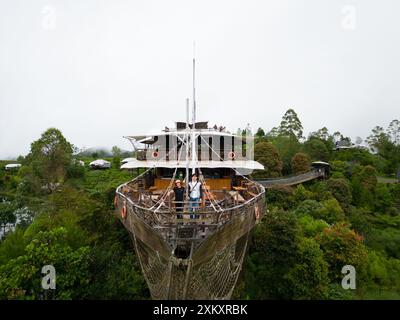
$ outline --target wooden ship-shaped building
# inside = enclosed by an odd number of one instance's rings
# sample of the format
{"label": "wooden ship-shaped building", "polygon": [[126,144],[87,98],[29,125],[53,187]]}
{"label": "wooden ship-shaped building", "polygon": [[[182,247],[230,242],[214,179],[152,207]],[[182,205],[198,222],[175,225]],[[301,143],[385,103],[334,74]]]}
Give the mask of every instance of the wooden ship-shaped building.
{"label": "wooden ship-shaped building", "polygon": [[[247,249],[251,230],[263,216],[265,187],[249,179],[246,174],[252,170],[263,169],[262,165],[243,156],[244,151],[249,152],[250,146],[244,144],[244,138],[227,133],[221,128],[208,128],[207,123],[184,124],[178,122],[176,128],[172,130],[168,129],[159,134],[127,137],[135,146],[137,157],[122,165],[121,169],[146,170],[132,180],[118,187],[116,191],[115,206],[122,222],[132,236],[139,261],[153,299],[229,299],[237,281]],[[195,207],[191,201],[189,183],[191,174],[195,172],[202,187],[202,196]],[[183,201],[176,201],[174,192],[175,182],[180,179],[186,192]]]}
{"label": "wooden ship-shaped building", "polygon": [[[189,104],[187,100],[186,122],[177,122],[174,129],[167,128],[159,133],[125,137],[132,142],[136,156],[122,165],[121,169],[138,170],[138,176],[132,180],[123,184],[117,188],[114,202],[117,214],[132,237],[139,262],[153,299],[230,299],[240,273],[253,227],[260,221],[264,213],[265,187],[247,177],[252,171],[265,169],[261,164],[253,160],[253,144],[251,135],[237,136],[225,131],[224,127],[208,127],[208,122],[196,122],[195,90],[193,85],[193,105],[192,120],[189,124]],[[180,180],[184,190],[183,197],[178,199],[178,192],[175,188],[175,180]],[[197,200],[192,193],[199,184],[201,196]],[[191,182],[193,173],[197,174],[199,183]],[[194,85],[194,63],[193,59],[193,83]]]}

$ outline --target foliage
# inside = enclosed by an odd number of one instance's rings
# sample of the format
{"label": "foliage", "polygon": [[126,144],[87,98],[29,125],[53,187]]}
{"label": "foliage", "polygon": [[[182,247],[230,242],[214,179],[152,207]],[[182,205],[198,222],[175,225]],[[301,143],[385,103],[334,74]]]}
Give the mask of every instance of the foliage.
{"label": "foliage", "polygon": [[352,193],[351,186],[348,180],[343,178],[336,179],[330,178],[327,182],[328,189],[340,204],[341,205],[343,209],[347,209],[350,205],[352,202]]}
{"label": "foliage", "polygon": [[269,188],[266,192],[266,202],[271,206],[275,206],[279,208],[282,208],[286,210],[292,208],[295,204],[295,200],[293,197],[294,193],[293,192],[293,188],[284,186],[275,186],[277,187]]}
{"label": "foliage", "polygon": [[366,166],[364,167],[359,167],[354,170],[355,171],[352,175],[352,181],[351,179],[352,184],[353,196],[355,204],[360,206],[364,206],[371,209],[374,209],[374,191],[377,184],[377,174],[375,168],[371,166]]}
{"label": "foliage", "polygon": [[365,269],[367,265],[367,250],[363,243],[363,238],[354,231],[349,228],[345,223],[339,223],[327,228],[325,228],[322,233],[317,236],[316,238],[324,253],[324,257],[329,265],[329,276],[332,281],[340,281],[342,277],[341,271],[343,266],[348,265],[352,265],[357,271],[358,278],[362,278],[365,273]]}
{"label": "foliage", "polygon": [[323,253],[318,244],[314,239],[302,238],[303,239],[299,242],[297,255],[298,259],[288,273],[287,278],[293,292],[292,299],[323,299],[328,297],[328,286],[329,282],[328,273],[328,265],[324,258]]}
{"label": "foliage", "polygon": [[294,212],[299,217],[307,215],[312,217],[318,220],[322,220],[328,223],[333,223],[339,221],[344,221],[344,213],[337,200],[332,198],[324,201],[318,202],[314,200],[306,200],[298,205]]}
{"label": "foliage", "polygon": [[300,216],[298,220],[301,227],[305,236],[308,237],[314,237],[324,230],[326,228],[330,225],[325,221],[321,219],[314,219],[311,215],[307,214],[302,214],[304,215]]}
{"label": "foliage", "polygon": [[[265,190],[268,212],[255,229],[244,268],[233,297],[251,299],[343,299],[400,298],[400,183],[392,183],[400,166],[399,121],[393,120],[386,129],[381,127],[375,128],[367,140],[376,154],[362,148],[341,149],[333,151],[336,141],[351,141],[338,131],[331,135],[326,127],[310,134],[304,143],[301,123],[295,111],[288,110],[282,119],[281,124],[266,134],[262,128],[257,129],[255,153],[256,159],[265,165],[267,171],[256,173],[255,177],[273,177],[306,171],[310,160],[330,160],[332,176],[327,180],[315,180],[296,186],[276,186]],[[115,187],[133,178],[131,173],[119,170],[120,158],[132,155],[115,147],[111,152],[91,149],[72,158],[73,147],[57,129],[49,129],[32,145],[29,155],[18,159],[22,166],[19,170],[4,171],[5,161],[0,162],[0,222],[4,229],[5,223],[12,228],[0,242],[0,298],[15,299],[149,299],[149,294],[128,234],[112,213]],[[40,287],[42,262],[55,264],[57,272],[57,291],[47,294]],[[355,265],[357,273],[357,290],[344,290],[340,285],[342,277],[341,268],[347,264]],[[110,170],[90,170],[80,164],[75,157],[90,163],[92,154],[95,158],[102,157],[114,163]]]}
{"label": "foliage", "polygon": [[314,193],[308,190],[301,184],[296,187],[296,188],[293,195],[294,196],[294,200],[298,203],[302,201],[311,199],[315,196]]}
{"label": "foliage", "polygon": [[[25,254],[9,261],[4,265],[0,267],[0,272],[3,276],[0,280],[0,295],[5,295],[1,298],[16,299],[36,299],[40,298],[45,299],[49,298],[54,299],[73,299],[83,295],[89,279],[88,267],[90,247],[81,247],[75,250],[70,247],[66,242],[66,229],[60,227],[51,231],[38,233],[37,237],[28,244],[25,249]],[[41,286],[41,278],[40,274],[41,270],[44,265],[53,265],[56,270],[56,290],[52,290],[49,297]]]}
{"label": "foliage", "polygon": [[42,184],[44,184],[51,192],[53,189],[53,184],[59,183],[65,181],[67,169],[71,162],[73,150],[73,146],[67,141],[59,130],[51,127],[42,134],[41,138],[31,144],[31,151],[27,157],[27,161],[30,165],[32,169],[32,174],[39,179]]}
{"label": "foliage", "polygon": [[270,140],[275,147],[276,147],[283,162],[283,173],[286,175],[291,173],[291,161],[293,157],[296,153],[300,152],[301,146],[297,138],[292,135],[288,136],[280,135]]}
{"label": "foliage", "polygon": [[300,120],[299,119],[296,112],[292,109],[288,109],[285,113],[282,118],[282,120],[278,129],[279,135],[286,136],[292,136],[296,138],[296,139],[300,139],[302,137],[303,131],[303,127]]}
{"label": "foliage", "polygon": [[298,243],[301,235],[301,231],[296,218],[293,214],[283,211],[273,211],[266,214],[264,220],[258,226],[255,232],[253,240],[252,251],[249,257],[249,267],[247,272],[253,274],[254,283],[249,282],[247,286],[251,286],[251,293],[252,298],[261,299],[281,298],[286,299],[293,297],[293,293],[287,275],[290,269],[295,266],[298,248]]}
{"label": "foliage", "polygon": [[294,173],[303,173],[309,171],[311,163],[309,158],[306,154],[302,153],[296,153],[293,157],[291,161],[291,166],[293,174]]}
{"label": "foliage", "polygon": [[255,134],[256,139],[261,139],[265,137],[266,135],[264,130],[260,127]]}
{"label": "foliage", "polygon": [[112,165],[115,168],[119,168],[121,161],[121,153],[122,153],[120,148],[116,146],[113,146],[112,149],[113,158]]}
{"label": "foliage", "polygon": [[317,138],[313,137],[311,137],[305,142],[304,143],[303,148],[305,153],[309,155],[312,161],[328,161],[330,157],[330,152],[324,142]]}
{"label": "foliage", "polygon": [[396,173],[400,166],[400,144],[399,140],[400,132],[400,125],[398,120],[392,120],[385,132],[384,127],[377,126],[372,130],[372,134],[366,139],[371,148],[378,153],[378,154],[388,161],[384,170],[387,173]]}
{"label": "foliage", "polygon": [[254,174],[258,176],[269,177],[277,177],[281,175],[282,169],[282,162],[276,149],[271,143],[267,142],[261,142],[255,145],[254,157],[256,161],[260,162],[264,166],[264,170],[263,170]]}

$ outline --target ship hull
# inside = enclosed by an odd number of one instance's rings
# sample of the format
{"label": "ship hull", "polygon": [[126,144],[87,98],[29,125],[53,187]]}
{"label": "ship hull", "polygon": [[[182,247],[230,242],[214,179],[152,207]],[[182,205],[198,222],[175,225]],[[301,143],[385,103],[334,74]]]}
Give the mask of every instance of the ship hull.
{"label": "ship hull", "polygon": [[[117,193],[116,204],[116,212],[126,229],[130,232],[143,273],[153,299],[230,299],[240,273],[247,250],[252,229],[261,219],[264,212],[265,200],[264,191],[244,205],[229,211],[228,213],[220,213],[212,230],[205,239],[193,238],[193,232],[197,232],[204,226],[196,224],[180,224],[171,232],[170,228],[167,233],[161,228],[154,228],[155,219],[160,219],[159,214],[143,209],[130,202],[121,194]],[[188,253],[185,255],[179,255],[176,250],[177,246]],[[123,205],[126,209],[126,215],[120,216]],[[172,217],[161,216],[164,222]]]}

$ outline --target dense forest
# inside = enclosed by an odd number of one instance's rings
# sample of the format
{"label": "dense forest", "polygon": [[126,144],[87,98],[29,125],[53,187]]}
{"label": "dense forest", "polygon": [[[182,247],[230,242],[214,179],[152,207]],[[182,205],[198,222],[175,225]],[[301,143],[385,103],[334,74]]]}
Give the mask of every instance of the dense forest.
{"label": "dense forest", "polygon": [[[255,134],[255,159],[264,165],[265,170],[253,173],[253,178],[273,178],[310,171],[311,161],[327,161],[332,166],[329,179],[311,181],[301,185],[269,188],[266,193],[267,208],[263,219],[254,230],[248,255],[234,293],[235,299],[400,299],[400,186],[398,179],[400,164],[400,121],[394,119],[387,128],[375,127],[365,141],[358,137],[354,143],[339,132],[330,133],[325,127],[304,137],[302,124],[294,110],[289,108],[278,126],[269,131],[259,128]],[[0,176],[0,299],[149,299],[150,295],[135,256],[129,235],[114,214],[113,200],[116,186],[133,178],[132,173],[120,170],[121,150],[113,147],[112,168],[107,170],[92,170],[86,165],[99,155],[82,154],[54,127],[44,132],[38,141],[32,142],[29,154],[18,158],[21,167],[13,170],[4,170],[5,161],[1,161]],[[53,264],[57,272],[57,290],[42,290],[42,266]],[[343,265],[353,265],[357,273],[357,289],[344,290],[341,286]]]}

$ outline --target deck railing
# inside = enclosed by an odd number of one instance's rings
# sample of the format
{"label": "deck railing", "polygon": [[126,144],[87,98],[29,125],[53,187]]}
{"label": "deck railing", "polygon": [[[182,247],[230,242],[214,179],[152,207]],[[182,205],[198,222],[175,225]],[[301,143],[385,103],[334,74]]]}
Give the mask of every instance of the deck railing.
{"label": "deck railing", "polygon": [[[212,200],[208,199],[198,202],[198,208],[191,210],[194,205],[194,201],[186,201],[178,202],[167,198],[160,200],[159,198],[151,202],[147,201],[153,196],[150,192],[143,190],[142,191],[136,190],[129,185],[135,182],[135,180],[122,184],[118,187],[116,192],[118,197],[118,206],[125,204],[128,214],[134,213],[150,226],[173,226],[181,223],[215,225],[231,220],[232,215],[241,214],[243,208],[256,203],[264,197],[265,188],[256,182],[251,185],[252,193],[245,196],[248,197],[240,203],[229,197]],[[183,211],[176,210],[176,203],[183,204]],[[213,193],[227,194],[227,191],[213,191]],[[141,199],[141,197],[146,197],[146,199]]]}

